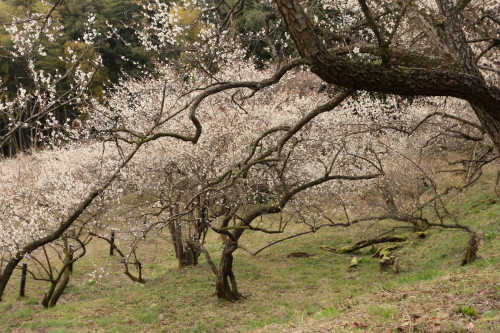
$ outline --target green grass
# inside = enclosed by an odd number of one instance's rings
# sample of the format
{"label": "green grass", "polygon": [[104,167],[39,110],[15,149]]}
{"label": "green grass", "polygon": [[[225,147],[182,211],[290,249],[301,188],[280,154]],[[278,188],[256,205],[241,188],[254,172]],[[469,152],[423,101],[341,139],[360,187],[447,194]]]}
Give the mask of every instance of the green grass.
{"label": "green grass", "polygon": [[[122,274],[123,270],[117,257],[109,257],[107,244],[96,240],[89,246],[87,255],[77,262],[67,290],[55,308],[44,311],[39,303],[49,285],[28,279],[27,284],[27,297],[18,298],[19,278],[17,273],[9,284],[5,298],[0,304],[0,331],[33,332],[162,332],[281,332],[297,326],[304,327],[304,333],[317,326],[336,327],[338,332],[361,331],[352,324],[361,322],[375,332],[393,329],[413,318],[414,329],[423,331],[438,317],[443,328],[448,327],[452,331],[460,331],[471,318],[475,318],[476,329],[482,332],[497,332],[500,306],[500,278],[497,273],[500,266],[500,227],[496,219],[500,211],[500,204],[494,203],[494,195],[482,192],[481,185],[468,191],[461,221],[485,234],[479,260],[467,267],[458,266],[469,235],[460,231],[438,228],[428,229],[426,238],[420,239],[413,233],[406,231],[410,239],[394,252],[400,259],[400,274],[381,273],[378,260],[371,256],[380,245],[366,248],[354,254],[339,254],[318,249],[321,244],[337,248],[377,235],[384,230],[399,225],[393,221],[379,222],[375,226],[361,225],[339,229],[323,229],[316,233],[281,243],[253,256],[244,251],[234,253],[234,270],[243,299],[233,303],[221,301],[214,297],[215,277],[202,255],[199,266],[179,270],[168,235],[156,238],[140,245],[137,252],[143,264],[147,284],[143,285],[132,282]],[[266,234],[249,232],[242,237],[241,246],[254,250],[287,235]],[[222,247],[218,235],[210,234],[207,249],[217,265]],[[468,299],[479,299],[478,304],[489,304],[484,313],[467,304],[477,304]],[[358,258],[358,269],[348,271],[350,260],[353,255]],[[103,277],[90,280],[90,272],[102,269]],[[293,252],[305,252],[311,256],[303,258],[287,257]],[[290,224],[291,232],[299,231],[300,224]]]}
{"label": "green grass", "polygon": [[29,322],[21,323],[20,327],[22,328],[34,330],[42,328],[49,328],[54,327],[61,328],[65,328],[73,326],[74,323],[70,321],[62,319],[47,319],[42,322]]}
{"label": "green grass", "polygon": [[476,309],[474,307],[468,306],[462,306],[464,307],[460,307],[458,310],[459,313],[466,316],[475,318],[477,315]]}
{"label": "green grass", "polygon": [[316,316],[326,318],[336,318],[340,316],[341,314],[341,312],[337,309],[333,307],[328,307],[316,313]]}
{"label": "green grass", "polygon": [[7,303],[0,304],[0,312],[5,312],[11,309],[12,309],[13,306],[11,302],[5,302]]}
{"label": "green grass", "polygon": [[367,307],[369,313],[372,315],[380,317],[384,320],[389,320],[395,318],[398,314],[398,312],[396,308],[390,306],[382,305],[371,305]]}

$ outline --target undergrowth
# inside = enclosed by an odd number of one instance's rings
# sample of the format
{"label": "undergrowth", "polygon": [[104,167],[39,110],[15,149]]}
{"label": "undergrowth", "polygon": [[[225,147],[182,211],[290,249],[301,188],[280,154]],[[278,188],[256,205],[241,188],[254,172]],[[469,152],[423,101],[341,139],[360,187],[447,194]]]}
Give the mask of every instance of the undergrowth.
{"label": "undergrowth", "polygon": [[[494,193],[484,191],[484,182],[468,191],[466,202],[462,202],[464,223],[483,233],[479,260],[466,267],[458,266],[469,235],[465,232],[439,228],[429,229],[423,239],[410,232],[406,243],[394,252],[400,259],[400,274],[380,273],[378,259],[371,258],[375,248],[369,247],[351,254],[333,253],[319,249],[321,245],[339,248],[377,234],[384,226],[381,221],[376,229],[363,226],[339,229],[329,229],[281,243],[253,256],[244,251],[236,251],[234,260],[235,272],[243,300],[232,303],[220,301],[214,296],[215,278],[202,256],[199,266],[179,270],[168,235],[144,242],[138,250],[144,264],[143,273],[147,281],[146,285],[131,282],[123,274],[118,258],[110,256],[107,244],[98,240],[91,243],[86,256],[76,263],[69,285],[55,309],[43,310],[39,303],[48,285],[28,278],[25,298],[18,297],[20,271],[10,282],[4,300],[0,304],[0,331],[7,332],[292,332],[343,332],[396,330],[402,332],[425,332],[438,328],[444,331],[467,331],[472,327],[479,332],[500,332],[500,278],[497,272],[500,267],[500,226],[497,221],[500,203]],[[248,249],[256,249],[283,236],[248,232],[241,244]],[[216,264],[221,245],[216,234],[209,234],[209,251]],[[358,268],[348,270],[352,255],[358,257]],[[287,256],[298,252],[309,254],[304,257]],[[94,270],[101,272],[97,278],[88,275]],[[291,225],[292,231],[300,225]]]}

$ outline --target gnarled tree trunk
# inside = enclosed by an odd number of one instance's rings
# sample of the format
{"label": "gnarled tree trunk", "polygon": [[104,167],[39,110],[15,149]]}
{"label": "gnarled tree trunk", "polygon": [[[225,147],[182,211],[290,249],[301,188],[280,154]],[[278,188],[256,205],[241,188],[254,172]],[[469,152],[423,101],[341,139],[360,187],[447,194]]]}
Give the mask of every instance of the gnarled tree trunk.
{"label": "gnarled tree trunk", "polygon": [[176,257],[178,261],[178,267],[181,269],[187,266],[196,266],[198,263],[198,259],[201,253],[196,243],[199,240],[184,239],[182,232],[182,226],[179,221],[175,221],[169,224],[169,229],[174,247]]}
{"label": "gnarled tree trunk", "polygon": [[240,299],[241,295],[238,291],[237,284],[233,270],[233,253],[237,248],[236,244],[230,241],[226,245],[223,251],[216,280],[216,294],[219,299],[230,301],[235,301]]}

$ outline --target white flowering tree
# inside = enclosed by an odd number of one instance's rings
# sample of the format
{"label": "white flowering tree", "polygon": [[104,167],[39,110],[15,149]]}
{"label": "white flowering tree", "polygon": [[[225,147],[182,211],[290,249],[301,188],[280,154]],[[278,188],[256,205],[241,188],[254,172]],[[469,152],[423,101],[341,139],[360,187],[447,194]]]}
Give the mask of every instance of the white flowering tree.
{"label": "white flowering tree", "polygon": [[[310,65],[310,69],[326,82],[354,89],[401,95],[450,96],[468,101],[484,129],[495,143],[496,147],[500,148],[499,123],[500,118],[497,58],[498,52],[499,7],[497,1],[462,1],[442,0],[430,1],[377,3],[364,0],[354,1],[325,1],[308,13],[298,0],[276,0],[275,4],[300,55]],[[312,14],[319,18],[313,21]]]}
{"label": "white flowering tree", "polygon": [[[308,229],[292,237],[315,232],[324,227],[347,226],[357,223],[392,219],[404,223],[397,227],[420,231],[436,225],[474,232],[452,216],[444,216],[447,208],[441,199],[451,191],[465,188],[476,180],[481,166],[495,160],[497,155],[489,148],[481,126],[476,123],[473,113],[458,99],[431,102],[428,98],[408,99],[387,96],[385,100],[364,94],[350,96],[350,92],[317,92],[323,89],[319,80],[307,72],[296,71],[285,74],[280,81],[254,92],[246,88],[234,88],[236,84],[227,84],[232,88],[214,95],[207,94],[205,100],[196,107],[196,114],[204,132],[195,146],[181,140],[162,138],[159,132],[124,170],[121,186],[125,191],[140,194],[149,193],[148,200],[133,211],[126,204],[118,209],[127,213],[121,232],[128,232],[136,238],[132,248],[153,231],[167,227],[171,233],[180,267],[196,263],[198,256],[203,252],[217,278],[217,296],[231,301],[240,297],[232,267],[233,253],[241,247],[240,239],[246,232],[283,233],[291,217],[301,217]],[[191,115],[179,115],[176,106],[199,96],[190,83],[179,80],[177,72],[166,66],[152,78],[122,82],[106,105],[96,106],[95,126],[109,122],[118,124],[113,131],[124,141],[140,136],[133,128],[141,129],[148,121],[156,121],[160,116],[154,112],[167,105],[173,109],[164,109],[164,117],[177,116],[156,129],[166,133],[188,127]],[[460,155],[472,151],[462,185],[445,188],[435,168],[425,159],[445,147],[451,150],[460,145]],[[371,207],[348,216],[344,222],[338,222],[338,215],[326,213],[334,202],[342,206],[342,201],[359,200],[360,194],[366,195],[370,188],[376,189],[377,196],[370,198]],[[204,249],[203,233],[210,229],[224,236],[224,248],[218,268]],[[256,81],[239,82],[240,87],[250,86],[273,74],[269,71],[259,71],[240,63],[237,74]],[[224,82],[234,81],[235,71],[228,66],[210,76]],[[281,223],[264,222],[260,217],[279,213]],[[436,214],[427,212],[429,207],[435,208]],[[103,229],[102,238],[110,231]]]}
{"label": "white flowering tree", "polygon": [[[324,193],[334,193],[337,185],[325,185],[333,180],[358,181],[373,179],[381,174],[380,166],[373,151],[364,152],[359,149],[364,145],[342,142],[349,130],[338,131],[341,126],[348,126],[349,108],[343,110],[343,116],[326,113],[350,95],[342,91],[331,100],[327,94],[301,93],[302,87],[294,85],[297,81],[319,89],[321,83],[308,73],[286,74],[280,83],[253,93],[248,89],[232,89],[208,98],[197,108],[198,120],[203,125],[204,133],[195,146],[173,138],[158,138],[148,144],[124,170],[123,188],[138,193],[153,193],[153,199],[149,196],[149,202],[127,216],[132,223],[123,225],[121,232],[130,231],[138,241],[154,230],[167,226],[170,230],[180,267],[187,264],[195,264],[200,253],[205,253],[213,271],[217,276],[217,293],[220,298],[232,300],[240,298],[232,266],[232,254],[239,246],[239,239],[246,230],[274,233],[282,233],[287,223],[262,226],[259,218],[264,215],[281,213],[292,216],[294,210],[287,211],[285,207],[298,195],[322,184]],[[190,98],[171,70],[166,68],[161,77],[144,81],[125,81],[109,102],[93,119],[99,125],[119,115],[120,129],[116,129],[122,140],[129,140],[133,127],[139,129],[149,120],[155,121],[154,111],[160,109],[162,104],[174,107],[172,111],[165,109],[165,117],[176,110],[175,105],[185,98]],[[218,269],[213,263],[204,247],[202,234],[210,229],[225,236],[225,246]],[[157,128],[165,132],[186,127],[190,121],[189,116],[179,117]],[[255,70],[241,63],[239,74],[245,71],[245,76],[258,82],[272,73]],[[229,81],[235,72],[228,67],[213,75]],[[130,212],[130,208],[125,206],[117,209]],[[310,229],[314,231],[321,227],[311,224]],[[310,191],[309,196],[317,196],[316,192]],[[159,94],[167,88],[169,93]],[[99,117],[110,114],[104,120]]]}
{"label": "white flowering tree", "polygon": [[101,65],[101,60],[94,48],[96,33],[92,26],[95,17],[90,16],[86,26],[85,39],[79,43],[66,43],[64,53],[52,58],[54,69],[48,72],[44,59],[53,47],[61,43],[63,27],[54,15],[58,1],[54,5],[46,6],[46,13],[27,12],[24,17],[13,17],[11,22],[2,22],[5,32],[10,37],[12,48],[3,49],[1,55],[4,60],[11,60],[24,65],[23,69],[18,76],[11,79],[12,82],[0,82],[0,88],[2,92],[2,100],[0,104],[0,144],[2,155],[13,156],[18,152],[28,150],[50,140],[50,144],[57,144],[71,136],[69,121],[63,111],[73,109],[89,98],[91,92],[88,88]]}
{"label": "white flowering tree", "polygon": [[[378,3],[365,1],[325,1],[314,3],[289,0],[273,2],[275,13],[263,2],[263,7],[272,12],[262,18],[262,30],[255,33],[254,38],[264,43],[278,70],[296,63],[306,66],[326,83],[343,87],[350,92],[361,90],[379,94],[380,99],[389,94],[407,96],[430,96],[417,102],[423,105],[444,105],[443,109],[424,114],[418,121],[399,127],[390,123],[381,126],[379,130],[394,130],[407,135],[430,121],[437,137],[452,136],[477,142],[483,141],[486,133],[498,149],[500,140],[498,134],[499,98],[497,58],[498,52],[498,4],[493,1],[431,1]],[[209,82],[221,89],[229,81],[217,78],[217,72],[242,57],[237,41],[242,41],[232,34],[232,24],[245,14],[243,3],[219,6],[215,2],[182,2],[183,8],[189,8],[189,20],[183,19],[178,7],[155,2],[147,7],[150,12],[147,18],[153,23],[140,33],[147,48],[153,52],[179,52],[179,65],[199,69],[187,77],[196,82]],[[495,160],[497,156],[486,148],[487,154],[479,158],[471,157],[472,164],[479,165]],[[396,209],[386,206],[394,217],[418,222],[398,213]],[[454,106],[472,111],[475,116],[453,112]],[[400,113],[415,113],[415,107],[403,108],[395,103]],[[188,39],[184,37],[194,30],[198,32],[196,38]],[[448,125],[438,126],[434,123],[445,120],[450,121]],[[439,96],[453,97],[443,102]]]}
{"label": "white flowering tree", "polygon": [[[337,0],[308,3],[295,0],[275,0],[261,3],[270,13],[262,17],[262,30],[239,35],[235,30],[236,22],[246,13],[244,0],[232,4],[209,1],[187,1],[171,4],[156,1],[145,4],[143,19],[135,26],[137,37],[157,63],[147,76],[124,81],[108,90],[104,102],[95,99],[89,106],[81,103],[92,99],[87,87],[99,63],[99,56],[91,59],[93,66],[80,66],[84,55],[67,52],[68,73],[76,82],[60,95],[56,86],[64,74],[43,74],[29,58],[36,52],[43,56],[41,42],[52,38],[51,12],[40,19],[29,19],[9,28],[17,37],[24,35],[13,28],[22,26],[27,35],[16,43],[17,53],[27,57],[30,76],[39,87],[31,92],[20,86],[13,100],[2,101],[1,107],[9,125],[0,138],[2,146],[24,127],[35,125],[54,108],[67,103],[81,107],[88,116],[86,128],[93,128],[106,151],[80,167],[91,169],[95,162],[102,166],[102,173],[95,179],[90,173],[79,181],[80,174],[63,168],[36,174],[35,181],[18,179],[34,187],[33,193],[54,192],[49,201],[38,204],[35,197],[9,188],[2,228],[16,227],[13,239],[5,236],[0,277],[0,296],[15,267],[25,255],[57,239],[98,200],[117,198],[124,191],[152,189],[159,199],[144,214],[152,226],[161,223],[171,225],[173,237],[181,230],[177,226],[184,221],[195,230],[189,237],[203,250],[199,235],[209,228],[227,237],[219,267],[211,266],[217,277],[217,296],[231,301],[240,298],[231,261],[244,231],[282,232],[282,226],[272,229],[255,223],[263,215],[283,213],[296,202],[298,212],[319,207],[314,196],[333,195],[350,180],[367,181],[398,169],[389,165],[402,156],[413,165],[416,155],[402,150],[411,146],[400,142],[426,128],[414,148],[436,141],[433,137],[453,136],[479,142],[491,139],[498,151],[500,144],[500,91],[498,87],[498,4],[494,1],[462,1],[456,4],[452,0],[383,2]],[[422,210],[405,207],[407,202],[391,200],[389,182],[380,192],[389,215],[416,225],[424,220],[417,216]],[[58,171],[69,176],[54,178],[76,183],[70,199],[64,202],[57,191],[65,186],[50,183]],[[250,39],[259,40],[269,59],[253,57]],[[469,164],[477,167],[497,157],[486,149],[486,154],[474,156]],[[91,18],[83,42],[91,49],[97,36]],[[442,95],[451,100],[436,110],[426,106],[442,104]],[[430,203],[436,202],[444,193],[434,186],[436,196]],[[303,72],[309,70],[321,79],[320,83]],[[268,70],[254,71],[255,62]],[[422,167],[414,177],[426,177]],[[321,225],[311,224],[311,233]],[[328,226],[337,224],[325,217]],[[143,235],[146,230],[137,229],[137,235]],[[71,160],[69,170],[78,166]],[[456,112],[457,104],[464,113]]]}
{"label": "white flowering tree", "polygon": [[[453,0],[384,2],[379,3],[362,0],[327,0],[317,3],[301,2],[297,0],[272,1],[276,10],[274,14],[265,17],[264,28],[254,36],[262,40],[278,64],[288,59],[286,54],[297,54],[311,70],[327,83],[352,89],[399,95],[450,96],[468,101],[486,131],[498,147],[500,141],[498,137],[499,99],[497,58],[498,52],[498,3],[494,1],[461,1],[456,4]],[[245,15],[243,2],[237,2],[233,7],[227,4],[219,6],[211,1],[183,1],[182,7],[191,9],[191,20],[182,19],[177,7],[157,2],[146,6],[152,12],[148,17],[152,24],[140,33],[144,43],[150,51],[181,52],[186,63],[199,65],[207,70],[223,66],[242,55],[237,53],[233,55],[225,52],[232,48],[237,37],[230,36],[232,20]],[[184,38],[193,28],[197,28],[197,38],[191,39]],[[284,37],[278,33],[279,29],[285,29]],[[294,50],[282,51],[294,44]]]}

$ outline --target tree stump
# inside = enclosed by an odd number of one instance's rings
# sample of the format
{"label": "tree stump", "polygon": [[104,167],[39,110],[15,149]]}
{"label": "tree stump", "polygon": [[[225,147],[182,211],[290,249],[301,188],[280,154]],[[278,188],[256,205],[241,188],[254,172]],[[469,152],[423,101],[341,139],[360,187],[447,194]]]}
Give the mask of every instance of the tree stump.
{"label": "tree stump", "polygon": [[479,246],[480,238],[478,233],[472,233],[468,241],[465,252],[464,253],[461,265],[463,266],[471,263],[477,259],[478,258],[477,253]]}

